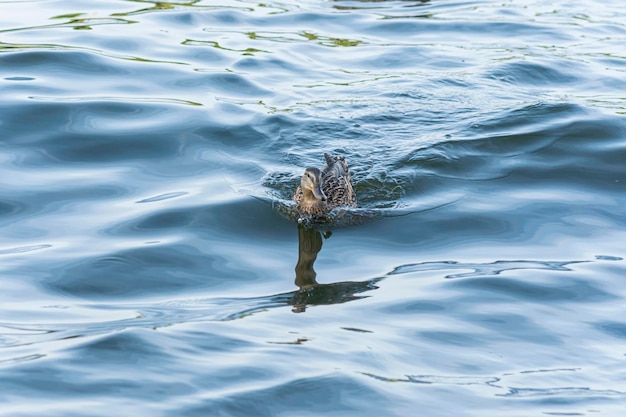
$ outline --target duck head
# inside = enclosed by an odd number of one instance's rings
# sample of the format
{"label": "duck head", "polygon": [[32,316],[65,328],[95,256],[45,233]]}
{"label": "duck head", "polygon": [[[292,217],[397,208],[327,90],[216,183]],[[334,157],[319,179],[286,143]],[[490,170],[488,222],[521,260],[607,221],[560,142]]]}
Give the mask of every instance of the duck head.
{"label": "duck head", "polygon": [[304,198],[309,200],[313,199],[322,201],[326,201],[326,196],[322,190],[321,186],[322,184],[321,172],[319,169],[310,167],[306,169],[302,177],[301,182],[301,187],[303,191]]}

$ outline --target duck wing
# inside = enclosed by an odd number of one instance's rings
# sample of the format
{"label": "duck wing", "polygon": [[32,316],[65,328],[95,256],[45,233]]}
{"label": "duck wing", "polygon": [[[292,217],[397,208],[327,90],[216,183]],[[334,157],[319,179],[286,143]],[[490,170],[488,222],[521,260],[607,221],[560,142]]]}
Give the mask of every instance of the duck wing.
{"label": "duck wing", "polygon": [[357,207],[356,195],[353,188],[351,178],[347,164],[344,157],[332,157],[325,152],[324,156],[327,164],[322,168],[322,189],[327,198],[327,205],[331,208],[342,206]]}
{"label": "duck wing", "polygon": [[322,174],[322,178],[331,175],[337,177],[349,177],[349,173],[347,164],[344,157],[331,157],[328,153],[324,153],[324,156],[326,163],[321,170]]}
{"label": "duck wing", "polygon": [[323,191],[327,197],[326,203],[329,208],[333,208],[342,206],[353,207],[357,206],[356,196],[353,189],[352,185],[347,181],[346,177],[342,177],[338,178],[333,176],[328,176],[325,180],[322,186]]}

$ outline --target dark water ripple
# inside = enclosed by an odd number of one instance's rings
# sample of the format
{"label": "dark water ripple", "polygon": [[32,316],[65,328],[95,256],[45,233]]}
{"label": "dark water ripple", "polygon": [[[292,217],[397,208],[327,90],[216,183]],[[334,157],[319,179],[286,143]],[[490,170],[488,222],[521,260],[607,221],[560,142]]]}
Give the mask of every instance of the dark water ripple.
{"label": "dark water ripple", "polygon": [[[416,408],[431,416],[470,415],[622,415],[624,398],[624,268],[626,158],[624,12],[618,2],[569,2],[331,1],[261,3],[242,0],[182,3],[110,0],[87,4],[76,2],[0,2],[0,322],[0,415],[103,416],[111,413],[155,416],[414,415]],[[323,152],[342,154],[349,163],[361,207],[336,213],[334,227],[298,228],[289,199],[304,167],[321,165]]]}

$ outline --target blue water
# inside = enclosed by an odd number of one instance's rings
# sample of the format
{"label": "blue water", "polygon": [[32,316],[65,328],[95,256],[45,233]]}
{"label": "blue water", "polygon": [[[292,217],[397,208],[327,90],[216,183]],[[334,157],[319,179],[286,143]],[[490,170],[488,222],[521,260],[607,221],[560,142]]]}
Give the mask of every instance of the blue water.
{"label": "blue water", "polygon": [[[110,0],[88,1],[0,1],[0,416],[523,416],[568,415],[623,416],[626,412],[626,262],[626,53],[626,13],[621,2],[449,1],[193,1],[181,3]],[[361,207],[330,229],[302,229],[289,214],[288,201],[305,167],[322,165],[324,151],[347,158]]]}

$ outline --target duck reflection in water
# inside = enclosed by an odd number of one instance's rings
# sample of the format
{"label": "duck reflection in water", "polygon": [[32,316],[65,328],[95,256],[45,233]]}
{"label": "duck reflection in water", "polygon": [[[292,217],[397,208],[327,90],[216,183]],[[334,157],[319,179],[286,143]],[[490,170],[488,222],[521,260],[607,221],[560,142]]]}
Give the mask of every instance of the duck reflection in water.
{"label": "duck reflection in water", "polygon": [[[310,305],[325,305],[342,303],[367,297],[368,296],[358,294],[378,288],[375,284],[383,278],[377,278],[363,282],[339,282],[331,284],[319,284],[316,280],[316,273],[314,269],[314,265],[323,243],[322,234],[317,230],[300,225],[298,229],[298,259],[295,269],[296,276],[295,283],[300,289],[293,293],[291,303],[293,307],[292,311],[298,313],[306,311],[306,307]],[[331,232],[325,232],[324,237],[329,239]]]}

